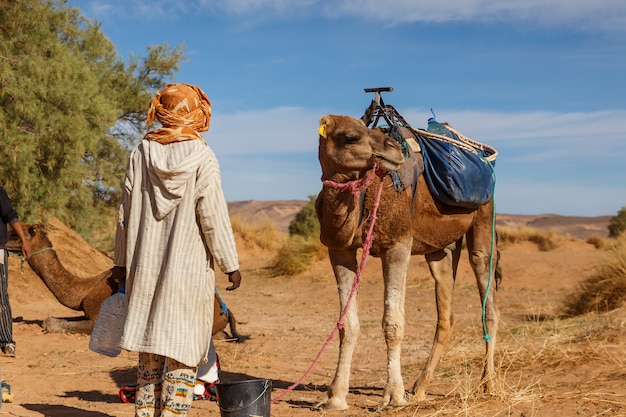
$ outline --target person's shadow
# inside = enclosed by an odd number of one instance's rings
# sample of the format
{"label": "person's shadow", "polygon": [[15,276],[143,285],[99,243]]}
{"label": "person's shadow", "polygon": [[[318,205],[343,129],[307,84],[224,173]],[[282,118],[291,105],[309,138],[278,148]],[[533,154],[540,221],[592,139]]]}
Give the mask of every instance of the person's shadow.
{"label": "person's shadow", "polygon": [[22,407],[28,410],[39,413],[47,417],[112,417],[111,415],[96,411],[86,410],[78,408],[61,405],[33,404],[21,404]]}
{"label": "person's shadow", "polygon": [[[111,417],[110,415],[100,412],[73,407],[60,405],[34,404],[21,404],[26,409],[43,414],[47,417]],[[103,403],[116,403],[121,401],[117,395],[107,394],[100,391],[76,391],[67,391],[63,397],[68,398],[76,398],[87,401],[92,404],[100,402]],[[130,367],[125,369],[115,369],[110,372],[111,377],[119,388],[136,384],[137,367]],[[258,376],[240,373],[220,371],[220,383],[227,383],[251,380],[266,379]],[[279,395],[284,390],[289,388],[295,382],[286,380],[272,379],[272,384],[273,396]],[[326,385],[301,384],[292,389],[295,391],[316,392],[321,394],[326,392],[328,388]],[[314,408],[318,401],[313,401],[293,400],[285,399],[284,401],[296,407],[305,408]],[[360,391],[360,389],[372,390],[371,387],[366,388],[352,387],[351,391]]]}

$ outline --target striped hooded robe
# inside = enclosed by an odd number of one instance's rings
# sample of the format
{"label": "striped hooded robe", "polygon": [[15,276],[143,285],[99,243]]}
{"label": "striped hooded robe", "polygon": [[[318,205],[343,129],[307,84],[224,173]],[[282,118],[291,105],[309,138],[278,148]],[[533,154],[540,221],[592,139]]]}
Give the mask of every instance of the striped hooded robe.
{"label": "striped hooded robe", "polygon": [[[170,140],[185,135],[179,128],[170,126],[157,112],[157,117],[166,128],[150,132],[132,152],[129,160],[120,207],[116,237],[115,265],[127,267],[126,289],[128,308],[121,347],[130,351],[154,353],[174,359],[190,367],[203,363],[209,350],[213,317],[213,307],[215,286],[214,267],[215,263],[225,274],[239,269],[237,252],[222,188],[218,161],[204,140]],[[208,116],[205,122],[208,130]]]}

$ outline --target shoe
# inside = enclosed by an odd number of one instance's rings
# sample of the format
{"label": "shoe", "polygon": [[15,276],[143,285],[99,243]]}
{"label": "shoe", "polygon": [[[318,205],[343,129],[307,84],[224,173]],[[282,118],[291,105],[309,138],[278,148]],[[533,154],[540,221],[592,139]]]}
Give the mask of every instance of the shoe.
{"label": "shoe", "polygon": [[13,343],[9,343],[2,346],[2,353],[6,356],[15,357],[16,355],[16,345]]}
{"label": "shoe", "polygon": [[[221,368],[218,355],[216,355],[215,370],[216,368],[217,379],[214,381],[209,383],[198,379],[196,381],[196,385],[194,390],[193,399],[194,401],[201,400],[206,400],[213,401],[217,402],[217,394],[215,385],[219,383],[219,379],[221,372]],[[200,394],[198,393],[203,392]]]}
{"label": "shoe", "polygon": [[[219,380],[209,384],[208,384],[207,391],[209,394],[209,400],[212,401],[217,402],[218,398],[217,397],[217,393],[216,389],[215,384],[219,383]],[[205,384],[205,388],[206,386],[207,384]]]}
{"label": "shoe", "polygon": [[137,384],[130,384],[132,385],[125,386],[120,389],[118,393],[118,397],[121,402],[124,403],[135,403]]}
{"label": "shoe", "polygon": [[219,380],[211,383],[204,383],[204,392],[201,394],[196,394],[194,391],[193,400],[195,401],[202,400],[217,401],[217,394],[215,384],[219,383]]}
{"label": "shoe", "polygon": [[5,380],[1,380],[3,381],[0,381],[1,393],[1,398],[3,403],[12,403],[13,401],[13,395],[11,392],[11,387]]}

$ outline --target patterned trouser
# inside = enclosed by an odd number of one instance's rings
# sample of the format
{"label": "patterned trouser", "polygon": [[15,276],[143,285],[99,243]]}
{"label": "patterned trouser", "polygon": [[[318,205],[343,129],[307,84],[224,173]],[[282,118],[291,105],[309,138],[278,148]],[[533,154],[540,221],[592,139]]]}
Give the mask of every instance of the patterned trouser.
{"label": "patterned trouser", "polygon": [[196,375],[196,368],[189,368],[176,360],[159,355],[139,352],[137,380],[138,384],[135,403],[135,417],[182,417],[186,416],[192,404]]}
{"label": "patterned trouser", "polygon": [[7,344],[14,344],[12,329],[12,313],[8,293],[8,262],[7,251],[4,249],[0,249],[0,256],[2,257],[0,261],[0,348]]}

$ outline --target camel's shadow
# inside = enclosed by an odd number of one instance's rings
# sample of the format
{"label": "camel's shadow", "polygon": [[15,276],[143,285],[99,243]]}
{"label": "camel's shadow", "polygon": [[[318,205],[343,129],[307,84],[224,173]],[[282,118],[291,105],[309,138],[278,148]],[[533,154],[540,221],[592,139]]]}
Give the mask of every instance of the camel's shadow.
{"label": "camel's shadow", "polygon": [[[85,334],[89,335],[93,328],[93,323],[84,316],[56,317],[50,316],[43,320],[25,320],[21,317],[14,318],[12,322],[16,323],[33,324],[42,328],[47,333]],[[67,325],[69,322],[70,326]]]}
{"label": "camel's shadow", "polygon": [[39,327],[43,327],[43,320],[26,320],[21,316],[16,316],[18,317],[14,317],[12,321],[14,323],[23,323],[29,325],[31,324],[41,326]]}
{"label": "camel's shadow", "polygon": [[[33,324],[42,328],[45,332],[50,333],[85,334],[90,335],[93,329],[93,323],[87,317],[83,316],[57,317],[50,316],[43,320],[26,320],[21,316],[13,318],[13,323]],[[233,335],[224,330],[221,330],[212,337],[217,340],[221,340],[229,342],[243,343],[253,338],[251,336],[238,334]],[[69,327],[67,323],[73,323]]]}

